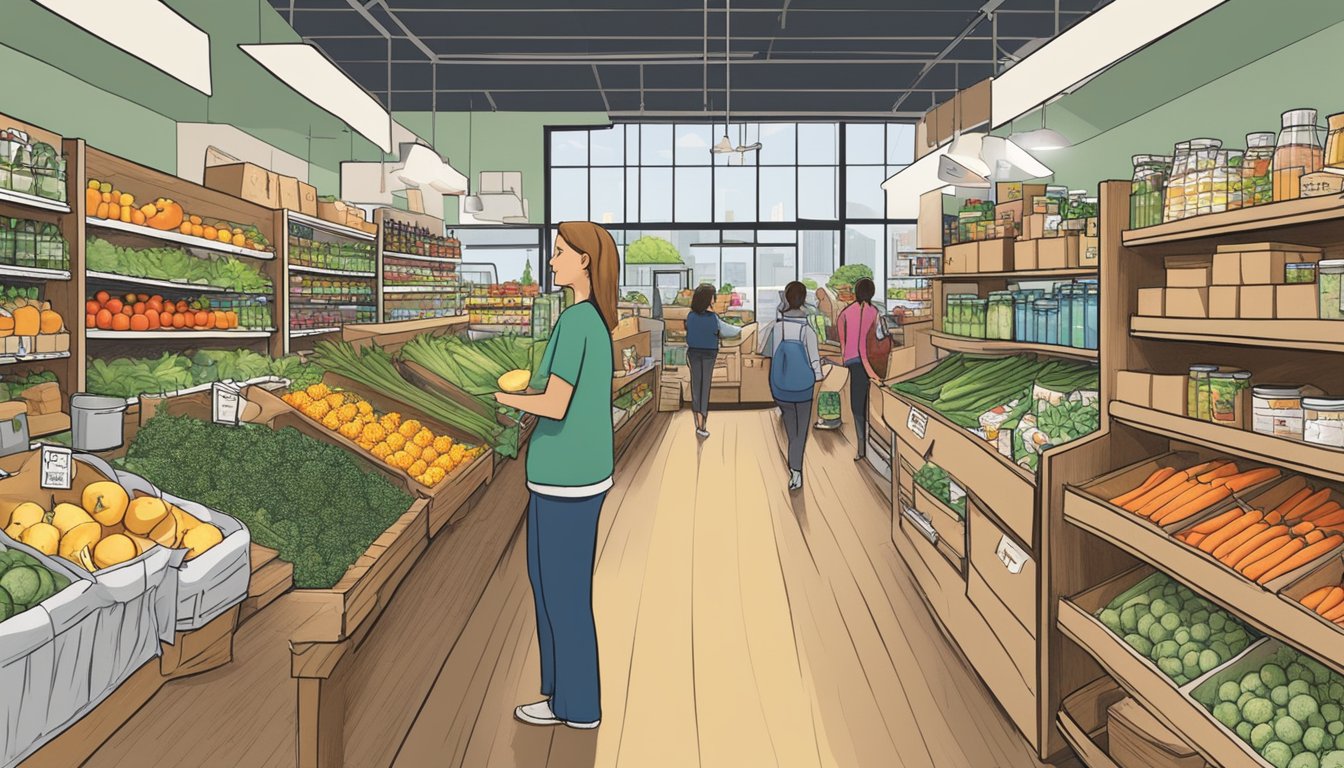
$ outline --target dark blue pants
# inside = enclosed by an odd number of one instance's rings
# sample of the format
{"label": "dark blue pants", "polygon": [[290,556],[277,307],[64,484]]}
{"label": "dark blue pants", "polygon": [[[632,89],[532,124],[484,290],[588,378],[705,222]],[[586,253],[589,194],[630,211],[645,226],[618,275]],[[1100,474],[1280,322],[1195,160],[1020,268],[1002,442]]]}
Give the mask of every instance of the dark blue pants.
{"label": "dark blue pants", "polygon": [[583,723],[598,721],[601,716],[597,639],[592,608],[592,582],[599,515],[606,493],[582,499],[571,499],[548,496],[533,492],[530,497],[527,526],[528,568],[535,604],[540,652],[541,694],[551,698],[551,710],[561,720]]}

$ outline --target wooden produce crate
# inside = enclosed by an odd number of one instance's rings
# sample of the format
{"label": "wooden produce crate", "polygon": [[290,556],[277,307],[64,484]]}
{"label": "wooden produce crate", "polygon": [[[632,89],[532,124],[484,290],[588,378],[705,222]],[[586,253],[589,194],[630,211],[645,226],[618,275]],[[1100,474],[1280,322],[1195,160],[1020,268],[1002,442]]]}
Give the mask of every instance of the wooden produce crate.
{"label": "wooden produce crate", "polygon": [[[510,423],[507,417],[501,415],[488,403],[466,392],[453,383],[417,363],[409,360],[400,359],[395,362],[398,369],[409,382],[418,386],[449,398],[483,416],[495,419],[506,426]],[[525,441],[536,427],[536,417],[524,413],[520,442]],[[495,460],[497,465],[507,459],[496,454]]]}
{"label": "wooden produce crate", "polygon": [[[244,398],[259,404],[266,410],[275,414],[271,422],[275,427],[292,426],[314,437],[340,446],[367,460],[411,494],[428,500],[431,536],[436,534],[466,508],[465,503],[473,493],[492,479],[494,472],[494,451],[487,447],[485,453],[451,473],[448,477],[432,488],[420,483],[403,470],[379,461],[353,441],[319,424],[284,402],[276,395],[264,389],[249,387],[243,394]],[[370,402],[378,413],[398,412],[406,419],[416,419],[435,433],[448,435],[455,441],[471,444],[477,442],[459,431],[428,416],[416,409],[358,382],[327,372],[323,380],[331,389],[349,391]]]}
{"label": "wooden produce crate", "polygon": [[1057,716],[1058,725],[1065,739],[1088,768],[1119,768],[1109,756],[1108,711],[1110,706],[1125,699],[1127,694],[1112,680],[1103,676],[1064,698]]}
{"label": "wooden produce crate", "polygon": [[357,324],[348,324],[342,327],[342,338],[356,349],[360,349],[374,343],[392,354],[408,341],[424,332],[439,335],[464,333],[468,326],[468,316],[464,314],[456,316],[396,322]]}

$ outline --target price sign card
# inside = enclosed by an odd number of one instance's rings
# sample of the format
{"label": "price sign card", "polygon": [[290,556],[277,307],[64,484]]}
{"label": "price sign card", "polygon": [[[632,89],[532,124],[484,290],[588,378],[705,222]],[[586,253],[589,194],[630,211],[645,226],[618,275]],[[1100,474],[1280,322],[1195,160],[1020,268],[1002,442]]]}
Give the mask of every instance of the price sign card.
{"label": "price sign card", "polygon": [[928,414],[924,413],[916,408],[911,407],[907,422],[907,427],[920,438],[925,438],[929,418]]}
{"label": "price sign card", "polygon": [[212,406],[213,422],[220,424],[235,426],[239,425],[242,401],[240,390],[226,383],[216,381],[212,386]]}
{"label": "price sign card", "polygon": [[67,490],[71,489],[74,469],[71,449],[57,446],[42,446],[41,451],[41,487],[45,489],[54,489]]}

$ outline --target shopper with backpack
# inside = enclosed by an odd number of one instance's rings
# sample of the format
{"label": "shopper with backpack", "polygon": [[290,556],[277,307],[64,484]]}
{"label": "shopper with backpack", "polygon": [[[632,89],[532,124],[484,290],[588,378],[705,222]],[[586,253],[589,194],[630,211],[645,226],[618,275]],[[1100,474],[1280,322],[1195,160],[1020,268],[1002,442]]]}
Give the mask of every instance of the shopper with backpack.
{"label": "shopper with backpack", "polygon": [[767,354],[772,358],[769,380],[773,398],[781,411],[787,439],[790,476],[789,491],[801,489],[803,456],[809,429],[815,383],[824,377],[816,332],[808,322],[804,306],[807,290],[801,282],[794,281],[785,286],[779,320],[775,324]]}

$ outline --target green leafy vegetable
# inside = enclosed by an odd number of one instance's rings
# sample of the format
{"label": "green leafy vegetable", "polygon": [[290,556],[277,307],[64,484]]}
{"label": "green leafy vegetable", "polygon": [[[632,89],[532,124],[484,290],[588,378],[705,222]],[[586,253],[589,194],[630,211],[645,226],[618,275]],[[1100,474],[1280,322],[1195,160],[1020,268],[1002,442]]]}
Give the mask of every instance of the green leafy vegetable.
{"label": "green leafy vegetable", "polygon": [[101,238],[89,237],[86,246],[86,262],[89,270],[126,276],[169,281],[186,285],[209,286],[242,293],[270,293],[273,282],[255,266],[232,255],[219,253],[201,257],[194,256],[180,248],[156,248],[134,249],[117,246]]}
{"label": "green leafy vegetable", "polygon": [[86,389],[91,393],[131,399],[142,394],[170,393],[201,384],[228,379],[244,381],[269,375],[289,379],[294,386],[306,386],[320,381],[323,372],[316,365],[302,362],[297,356],[288,356],[273,360],[249,350],[208,350],[198,352],[192,357],[166,352],[158,358],[141,359],[119,358],[110,360],[90,359],[88,363]]}
{"label": "green leafy vegetable", "polygon": [[843,286],[852,286],[860,279],[864,278],[873,279],[873,273],[871,268],[863,264],[846,264],[837,268],[827,282],[827,286],[833,290],[837,290]]}

